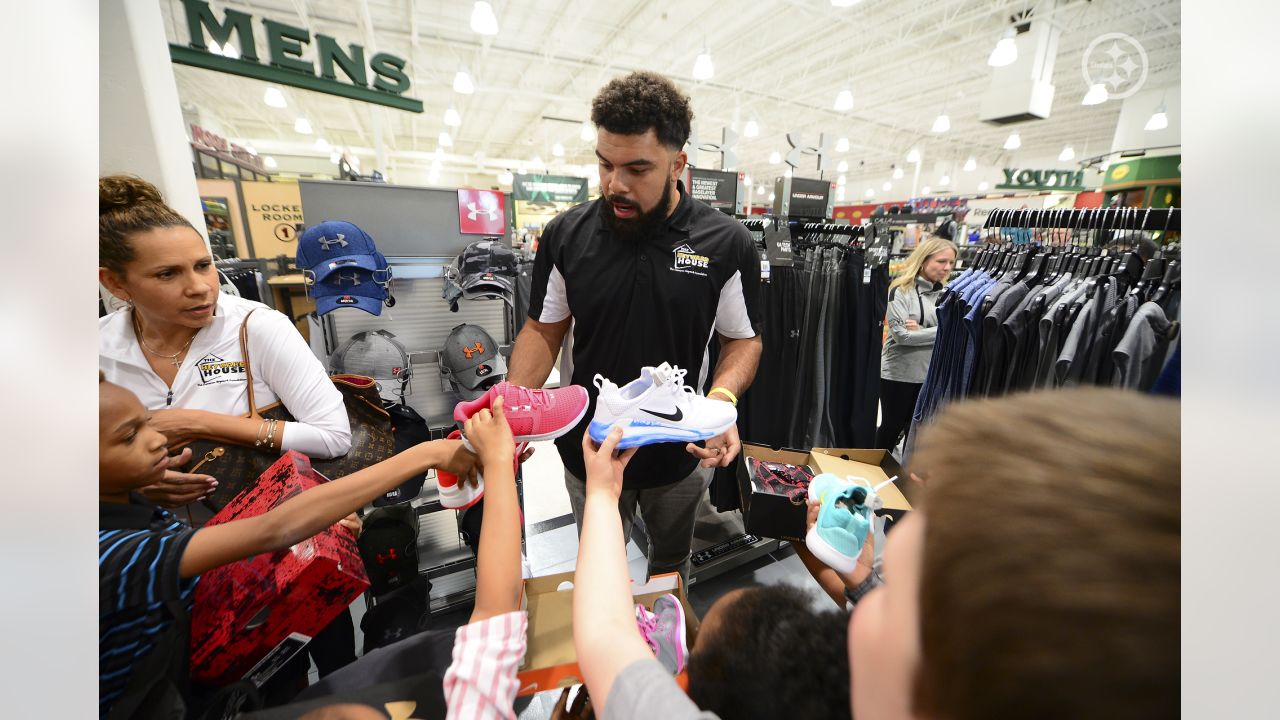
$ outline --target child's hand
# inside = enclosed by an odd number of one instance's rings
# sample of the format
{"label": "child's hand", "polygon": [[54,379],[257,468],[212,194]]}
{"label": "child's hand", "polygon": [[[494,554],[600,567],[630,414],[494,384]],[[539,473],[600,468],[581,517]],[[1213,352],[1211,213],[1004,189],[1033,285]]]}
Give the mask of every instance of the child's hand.
{"label": "child's hand", "polygon": [[436,467],[456,476],[460,482],[469,484],[473,486],[477,484],[478,468],[478,460],[475,454],[468,450],[460,439],[438,439],[419,447],[425,447],[429,446],[438,448],[435,452],[439,453]]}
{"label": "child's hand", "polygon": [[475,450],[482,465],[512,465],[514,458],[514,439],[502,409],[504,400],[500,395],[494,399],[491,409],[482,409],[466,421],[463,432],[468,441]]}
{"label": "child's hand", "polygon": [[615,498],[619,497],[622,489],[624,469],[638,448],[634,448],[614,454],[622,435],[622,428],[614,427],[610,431],[602,445],[597,449],[588,432],[583,435],[583,453],[586,470],[586,490],[589,495],[594,490],[608,493]]}

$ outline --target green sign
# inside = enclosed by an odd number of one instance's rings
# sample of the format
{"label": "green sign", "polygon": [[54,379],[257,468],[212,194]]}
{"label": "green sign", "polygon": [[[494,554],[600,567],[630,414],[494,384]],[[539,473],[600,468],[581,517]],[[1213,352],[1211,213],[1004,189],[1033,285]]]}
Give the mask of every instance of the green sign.
{"label": "green sign", "polygon": [[1043,191],[1084,191],[1084,170],[1038,170],[1028,169],[1006,168],[1002,170],[1005,177],[1004,182],[996,186],[996,189],[1026,190]]}
{"label": "green sign", "polygon": [[579,177],[544,175],[521,175],[514,175],[513,186],[513,199],[519,201],[579,203],[587,200],[587,179]]}
{"label": "green sign", "polygon": [[[367,60],[364,47],[353,44],[344,49],[334,38],[320,34],[314,35],[319,75],[313,62],[302,57],[312,39],[310,31],[267,19],[261,20],[266,36],[266,54],[269,64],[260,62],[252,25],[252,15],[226,8],[222,22],[218,21],[208,3],[203,0],[183,0],[190,40],[189,46],[170,43],[170,58],[176,63],[282,84],[419,113],[423,112],[422,101],[402,96],[409,90],[411,82],[405,71],[406,60],[387,53],[377,53]],[[240,56],[237,60],[207,51],[206,30],[209,37],[221,47],[234,40]],[[345,76],[345,82],[337,79],[338,70]]]}

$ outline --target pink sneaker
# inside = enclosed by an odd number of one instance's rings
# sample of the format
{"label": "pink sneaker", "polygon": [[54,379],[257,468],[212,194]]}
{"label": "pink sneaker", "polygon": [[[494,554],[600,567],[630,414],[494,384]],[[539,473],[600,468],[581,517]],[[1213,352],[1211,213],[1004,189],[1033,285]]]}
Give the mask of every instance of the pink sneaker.
{"label": "pink sneaker", "polygon": [[666,669],[674,675],[678,675],[686,665],[688,651],[685,640],[686,635],[684,609],[674,595],[668,594],[660,597],[654,602],[654,611],[650,612],[638,603],[635,607],[638,628],[655,656]]}
{"label": "pink sneaker", "polygon": [[459,403],[454,409],[454,418],[459,426],[481,409],[490,407],[493,399],[499,396],[504,398],[504,412],[516,442],[521,443],[554,439],[568,432],[585,416],[589,403],[589,397],[586,388],[575,385],[554,389],[530,389],[503,381],[491,388],[481,397],[473,401]]}

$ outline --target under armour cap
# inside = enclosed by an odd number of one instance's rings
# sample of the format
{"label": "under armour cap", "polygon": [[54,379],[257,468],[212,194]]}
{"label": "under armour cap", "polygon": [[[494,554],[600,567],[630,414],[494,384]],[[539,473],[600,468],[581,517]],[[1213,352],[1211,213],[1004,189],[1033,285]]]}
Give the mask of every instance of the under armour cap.
{"label": "under armour cap", "polygon": [[317,314],[322,315],[342,307],[358,308],[376,316],[380,315],[383,305],[390,305],[389,281],[391,276],[384,257],[375,250],[371,256],[374,262],[382,264],[383,270],[370,271],[360,267],[343,268],[312,284],[308,290],[315,301]]}
{"label": "under armour cap", "polygon": [[493,385],[505,378],[507,371],[504,359],[498,351],[498,345],[484,329],[476,325],[463,324],[454,328],[446,340],[442,351],[441,366],[455,389],[467,400],[473,400],[481,396]]}
{"label": "under armour cap", "polygon": [[470,243],[460,255],[457,262],[460,276],[459,285],[465,296],[475,296],[486,295],[507,296],[512,294],[517,270],[516,258],[513,250],[499,239],[488,239]]}
{"label": "under armour cap", "polygon": [[298,269],[310,273],[316,282],[322,281],[332,273],[339,270],[360,268],[371,271],[381,271],[387,268],[386,259],[379,254],[372,238],[357,226],[347,221],[325,221],[305,230],[298,239],[296,262]]}

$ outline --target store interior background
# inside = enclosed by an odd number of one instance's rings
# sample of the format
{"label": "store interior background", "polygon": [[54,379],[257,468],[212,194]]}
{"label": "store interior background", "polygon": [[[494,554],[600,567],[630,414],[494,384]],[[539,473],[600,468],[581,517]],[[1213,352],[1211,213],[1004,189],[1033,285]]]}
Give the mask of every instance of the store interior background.
{"label": "store interior background", "polygon": [[[1181,5],[1176,0],[1023,2],[790,0],[783,2],[494,0],[495,32],[474,22],[472,2],[293,0],[209,3],[218,18],[231,9],[252,15],[257,46],[267,47],[261,19],[271,19],[407,60],[408,96],[422,100],[424,111],[416,113],[170,62],[170,45],[190,42],[184,4],[178,0],[103,0],[100,17],[100,173],[131,172],[152,181],[202,231],[218,209],[200,198],[225,199],[225,216],[239,247],[270,260],[290,247],[287,239],[269,238],[246,211],[244,186],[269,180],[287,194],[321,181],[337,182],[343,162],[367,176],[377,169],[388,184],[452,194],[460,187],[511,191],[515,173],[586,177],[592,198],[599,192],[589,102],[605,81],[633,70],[655,70],[672,78],[691,96],[699,141],[719,144],[726,129],[735,133],[736,165],[722,169],[720,153],[691,149],[691,164],[739,172],[746,210],[772,209],[775,181],[786,173],[833,182],[834,219],[858,222],[876,205],[936,199],[981,208],[1079,206],[1076,194],[998,190],[1006,168],[1084,171],[1090,206],[1098,206],[1119,153],[1142,150],[1141,160],[1181,154]],[[474,322],[511,341],[499,303],[467,301],[456,315],[439,299],[439,270],[456,254],[435,249],[458,240],[456,213],[420,230],[426,253],[397,272],[397,307],[376,318],[350,309],[336,312],[331,327],[340,342],[361,329],[390,329],[412,352],[433,353],[456,323]],[[523,471],[528,568],[536,575],[573,569],[577,542],[555,448],[543,442]],[[424,513],[420,547],[424,572],[432,572],[434,623],[463,623],[475,577],[469,549],[459,540],[454,512]],[[999,125],[981,119],[983,104],[1002,70],[987,63],[1006,30],[1027,24],[1014,67],[1040,68],[1054,91],[1049,117]],[[826,603],[793,553],[776,541],[692,584],[689,596],[699,613],[726,591],[750,583],[789,582],[813,590],[815,603]],[[1145,52],[1145,77],[1136,93],[1095,104],[1082,103],[1090,89],[1082,71],[1087,51],[1103,52],[1115,33],[1137,40]],[[432,361],[416,365],[409,402],[438,424],[450,402]],[[266,292],[278,310],[286,299],[319,356],[327,358],[325,334],[306,314],[306,294],[284,282]],[[694,550],[742,534],[734,513],[716,513],[706,504]],[[819,173],[810,154],[789,171],[787,134],[814,145],[823,134],[833,148]],[[205,148],[193,125],[251,152],[249,161]],[[634,539],[627,548],[633,575],[643,577],[644,559]],[[1124,203],[1182,204],[1141,193]],[[1035,44],[1041,25],[1052,25],[1055,43]],[[304,224],[344,217],[310,215],[303,193]],[[264,97],[274,87],[285,107],[270,106]],[[1166,126],[1147,130],[1157,111],[1165,112]],[[508,238],[529,231],[516,216]],[[289,270],[267,262],[268,275],[289,276]],[[430,485],[416,503],[434,502]],[[210,170],[200,155],[217,157]],[[710,54],[711,75],[699,55]],[[1006,150],[1015,132],[1021,145]]]}

